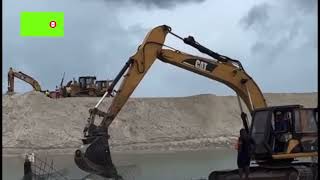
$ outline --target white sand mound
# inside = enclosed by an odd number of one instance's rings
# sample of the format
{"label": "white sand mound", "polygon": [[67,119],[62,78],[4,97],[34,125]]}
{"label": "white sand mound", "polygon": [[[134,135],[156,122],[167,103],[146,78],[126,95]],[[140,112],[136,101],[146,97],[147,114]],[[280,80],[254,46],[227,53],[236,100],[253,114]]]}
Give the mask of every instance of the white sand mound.
{"label": "white sand mound", "polygon": [[[161,150],[198,149],[205,148],[214,145],[223,145],[230,144],[238,133],[238,131],[241,126],[240,112],[236,97],[232,96],[198,95],[196,96],[173,98],[136,98],[130,99],[112,124],[110,130],[112,147],[114,151],[151,150]],[[70,153],[81,144],[82,131],[88,116],[88,109],[93,107],[100,98],[80,98],[51,99],[46,97],[41,93],[35,92],[29,92],[24,94],[16,94],[12,96],[3,95],[3,127],[2,131],[3,135],[3,143],[4,153],[8,153],[12,150],[21,149],[70,149]],[[315,107],[317,104],[317,93],[293,93],[289,94],[265,94],[268,105],[302,104],[307,107]],[[101,110],[107,109],[107,106],[111,99],[107,99],[100,107]]]}

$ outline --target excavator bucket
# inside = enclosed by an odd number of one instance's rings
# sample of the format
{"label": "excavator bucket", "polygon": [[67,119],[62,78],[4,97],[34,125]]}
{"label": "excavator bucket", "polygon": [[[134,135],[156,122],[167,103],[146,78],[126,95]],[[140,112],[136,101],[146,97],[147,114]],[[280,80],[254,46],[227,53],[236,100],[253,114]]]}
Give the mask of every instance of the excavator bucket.
{"label": "excavator bucket", "polygon": [[112,178],[116,180],[122,180],[121,176],[119,176],[115,167],[112,161],[109,147],[108,138],[104,136],[94,136],[82,140],[84,145],[83,145],[78,149],[75,152],[74,160],[78,167],[84,171],[88,172],[89,173],[96,174],[106,178]]}

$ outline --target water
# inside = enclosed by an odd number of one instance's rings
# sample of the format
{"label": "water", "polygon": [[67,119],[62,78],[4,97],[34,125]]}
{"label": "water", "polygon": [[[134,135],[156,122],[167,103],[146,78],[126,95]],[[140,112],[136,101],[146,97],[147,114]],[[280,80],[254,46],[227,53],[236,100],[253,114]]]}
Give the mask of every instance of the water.
{"label": "water", "polygon": [[[236,151],[230,150],[213,150],[211,151],[183,152],[164,154],[121,154],[123,155],[117,154],[113,155],[113,161],[118,167],[119,172],[123,175],[126,180],[132,179],[137,180],[192,180],[203,177],[207,178],[210,172],[214,170],[229,169],[236,168]],[[24,158],[8,158],[4,157],[2,162],[3,172],[2,178],[6,180],[19,180],[23,175],[23,168]],[[53,159],[55,166],[59,169],[65,168],[67,171],[67,177],[71,179],[77,179],[85,177],[87,174],[79,169],[73,162],[73,156],[58,156],[54,157],[48,157],[48,159]]]}

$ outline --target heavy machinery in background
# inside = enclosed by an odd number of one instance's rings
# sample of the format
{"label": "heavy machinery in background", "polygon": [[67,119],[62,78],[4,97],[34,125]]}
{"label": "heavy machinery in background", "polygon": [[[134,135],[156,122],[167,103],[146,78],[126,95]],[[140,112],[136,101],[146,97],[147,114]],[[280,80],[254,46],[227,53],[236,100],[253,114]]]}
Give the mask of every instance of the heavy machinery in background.
{"label": "heavy machinery in background", "polygon": [[63,75],[62,79],[60,83],[60,87],[57,86],[55,90],[53,91],[46,90],[42,90],[40,85],[39,82],[32,77],[20,71],[16,71],[11,66],[8,72],[8,93],[9,95],[14,93],[14,78],[17,78],[31,85],[32,86],[34,91],[38,91],[44,93],[46,93],[49,97],[53,98],[68,97],[99,97],[103,96],[112,82],[112,80],[100,80],[96,81],[96,77],[94,76],[83,76],[79,77],[78,82],[74,79],[73,81],[69,81],[64,87],[63,84],[65,73]]}
{"label": "heavy machinery in background", "polygon": [[82,76],[80,77],[79,77],[77,82],[74,78],[73,81],[69,81],[65,86],[61,86],[62,92],[63,97],[99,97],[103,96],[106,92],[112,81],[110,80],[102,80],[96,81],[96,77],[94,76]]}
{"label": "heavy machinery in background", "polygon": [[[305,108],[300,105],[293,105],[268,107],[264,97],[260,89],[253,79],[248,75],[239,61],[219,54],[212,51],[195,41],[193,37],[183,38],[173,33],[169,26],[163,25],[151,30],[147,35],[135,54],[131,56],[114,80],[104,95],[99,101],[94,108],[89,110],[90,115],[87,124],[84,129],[83,146],[75,151],[75,162],[79,168],[85,171],[109,178],[122,179],[112,161],[109,145],[109,140],[108,128],[156,59],[173,65],[220,82],[228,86],[236,92],[241,112],[241,118],[244,127],[256,144],[253,155],[253,159],[257,164],[252,173],[250,179],[304,179],[317,179],[317,163],[307,162],[294,162],[295,159],[301,157],[318,157],[318,108]],[[205,58],[188,54],[172,48],[164,44],[166,36],[169,33],[180,39],[185,43],[197,49],[212,58]],[[215,171],[210,174],[209,179],[238,179],[237,171]],[[99,110],[98,107],[106,96],[110,95],[115,91],[116,93],[108,109],[106,112]],[[275,122],[275,118],[279,118],[279,114],[283,121],[287,124],[289,128],[283,131],[277,131],[274,126]],[[243,110],[240,97],[244,103],[252,116],[250,127],[247,114]],[[102,117],[102,122],[98,125],[94,124],[96,116]],[[118,90],[113,90],[123,75],[123,78]]]}
{"label": "heavy machinery in background", "polygon": [[14,86],[15,84],[14,79],[17,78],[31,85],[32,86],[34,91],[36,91],[43,92],[39,83],[39,82],[32,77],[20,71],[17,71],[10,67],[8,73],[8,94],[10,94],[14,93]]}
{"label": "heavy machinery in background", "polygon": [[[102,97],[107,91],[112,82],[112,80],[98,80],[100,81],[96,81],[96,93],[98,97]],[[110,95],[113,96],[113,94]]]}

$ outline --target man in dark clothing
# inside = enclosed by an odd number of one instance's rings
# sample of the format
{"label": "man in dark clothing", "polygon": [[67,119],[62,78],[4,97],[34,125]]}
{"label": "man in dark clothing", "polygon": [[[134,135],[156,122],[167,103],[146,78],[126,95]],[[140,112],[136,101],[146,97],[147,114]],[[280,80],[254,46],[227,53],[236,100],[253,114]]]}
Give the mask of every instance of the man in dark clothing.
{"label": "man in dark clothing", "polygon": [[286,118],[284,116],[282,112],[276,112],[275,117],[275,121],[274,130],[276,139],[275,140],[275,144],[274,151],[277,152],[284,152],[286,142],[284,141],[282,137],[283,133],[286,133],[289,129],[289,120]]}
{"label": "man in dark clothing", "polygon": [[25,159],[24,166],[24,175],[23,180],[32,180],[32,174],[31,163],[28,157],[28,154]]}
{"label": "man in dark clothing", "polygon": [[238,150],[237,163],[239,170],[239,175],[242,180],[243,172],[244,170],[245,172],[245,179],[248,179],[249,173],[249,168],[250,164],[251,156],[253,149],[252,145],[254,145],[254,141],[250,138],[245,129],[242,128],[240,131],[240,136],[238,140]]}

